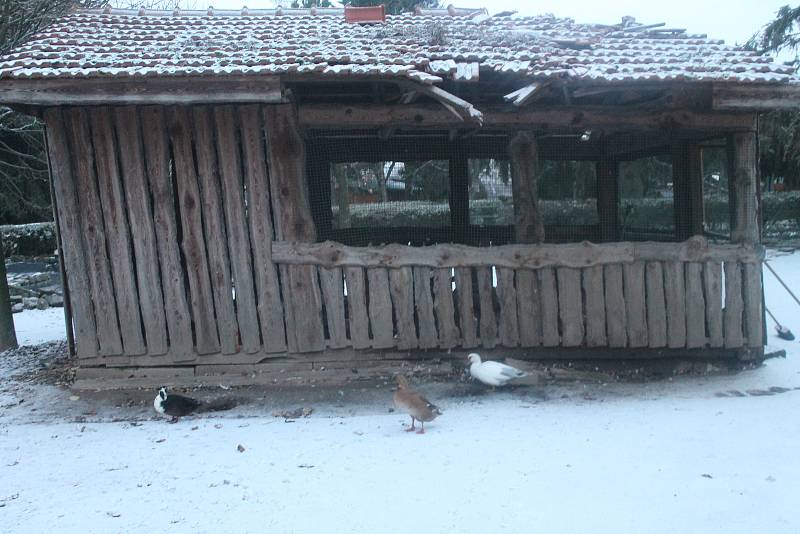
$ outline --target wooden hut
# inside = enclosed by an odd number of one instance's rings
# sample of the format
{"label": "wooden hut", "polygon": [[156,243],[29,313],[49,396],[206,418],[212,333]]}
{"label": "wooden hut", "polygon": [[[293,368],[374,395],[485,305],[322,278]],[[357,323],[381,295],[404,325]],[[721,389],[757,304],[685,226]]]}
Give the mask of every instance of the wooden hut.
{"label": "wooden hut", "polygon": [[[627,18],[617,25],[586,25],[550,16],[530,17],[451,8],[393,16],[364,11],[351,18],[339,9],[173,12],[106,10],[74,12],[0,60],[0,102],[41,118],[46,126],[61,255],[68,293],[67,322],[81,366],[100,377],[122,366],[124,377],[146,372],[200,381],[204,375],[258,371],[320,377],[340,369],[364,374],[410,358],[442,366],[472,350],[531,358],[694,356],[762,357],[764,331],[757,153],[757,111],[796,106],[800,92],[791,68],[707,37]],[[655,190],[655,209],[632,225],[625,222],[637,205],[626,200],[625,168],[652,157],[668,175]],[[718,192],[730,200],[722,231],[710,231],[707,164],[712,149],[720,153],[727,182]],[[588,177],[561,200],[586,211],[566,211],[543,190],[545,175],[555,191],[578,165]],[[386,200],[368,186],[373,180],[379,189],[392,180],[408,196]],[[429,164],[424,187],[411,182],[422,161]],[[488,192],[499,178],[507,188],[493,197]],[[408,218],[405,199],[424,210]],[[548,205],[562,215],[548,220]]]}

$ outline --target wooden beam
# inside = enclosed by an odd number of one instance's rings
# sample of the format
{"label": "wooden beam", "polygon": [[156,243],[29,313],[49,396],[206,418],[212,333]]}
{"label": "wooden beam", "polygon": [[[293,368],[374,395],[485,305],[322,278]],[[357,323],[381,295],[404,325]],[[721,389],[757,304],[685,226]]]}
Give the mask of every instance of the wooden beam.
{"label": "wooden beam", "polygon": [[597,207],[600,224],[600,241],[605,242],[614,242],[619,240],[619,163],[612,159],[604,158],[596,163],[597,193]]}
{"label": "wooden beam", "polygon": [[[511,112],[494,109],[483,109],[483,126],[513,127],[572,132],[588,129],[623,130],[652,130],[706,132],[744,132],[756,130],[756,115],[751,113],[719,113],[685,110],[659,111],[605,107],[566,107]],[[299,123],[302,128],[339,129],[377,128],[388,125],[399,127],[436,128],[463,127],[465,123],[461,119],[435,105],[398,105],[364,104],[350,106],[339,104],[304,104],[299,106]]]}
{"label": "wooden beam", "polygon": [[719,111],[759,111],[782,110],[795,110],[800,108],[800,86],[796,85],[762,84],[714,84],[712,94],[712,109]]}
{"label": "wooden beam", "polygon": [[518,132],[511,141],[509,146],[514,204],[515,236],[517,243],[542,243],[545,238],[544,226],[538,205],[538,153],[537,144],[534,136],[527,132]]}
{"label": "wooden beam", "polygon": [[764,254],[763,248],[759,246],[733,245],[710,245],[703,237],[695,237],[683,243],[660,243],[652,242],[630,243],[626,242],[597,245],[587,242],[568,244],[510,245],[488,247],[472,247],[455,244],[443,244],[421,247],[417,247],[393,244],[379,247],[353,247],[331,241],[312,243],[277,241],[272,243],[272,258],[274,262],[286,265],[316,265],[329,268],[346,266],[351,267],[377,267],[396,268],[414,266],[445,268],[488,266],[512,268],[572,267],[577,268],[614,263],[631,263],[637,261],[715,261],[760,262]]}
{"label": "wooden beam", "polygon": [[732,171],[734,216],[731,237],[732,241],[744,243],[756,243],[760,241],[760,231],[758,218],[757,191],[758,184],[757,175],[757,141],[755,133],[742,133],[733,135],[733,167]]}
{"label": "wooden beam", "polygon": [[454,115],[464,121],[474,122],[481,126],[483,122],[482,112],[477,109],[470,103],[438,87],[421,84],[414,84],[414,88],[420,93],[434,99],[447,109]]}
{"label": "wooden beam", "polygon": [[250,102],[277,103],[284,101],[279,78],[272,76],[247,76],[216,78],[193,76],[127,79],[116,78],[48,80],[34,79],[10,79],[0,80],[0,102],[11,104],[44,105],[155,104],[236,103]]}
{"label": "wooden beam", "polygon": [[542,89],[547,85],[541,82],[533,82],[511,93],[504,95],[504,100],[511,103],[516,107],[521,107],[531,100]]}

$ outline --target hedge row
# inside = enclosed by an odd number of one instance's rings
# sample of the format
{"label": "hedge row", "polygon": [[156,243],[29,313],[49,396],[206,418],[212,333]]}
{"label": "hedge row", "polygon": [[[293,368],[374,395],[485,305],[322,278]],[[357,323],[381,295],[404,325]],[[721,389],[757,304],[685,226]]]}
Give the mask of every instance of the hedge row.
{"label": "hedge row", "polygon": [[0,226],[0,235],[2,235],[3,253],[4,257],[17,256],[49,256],[54,254],[57,248],[54,222],[45,222],[43,223],[33,223],[21,225],[8,225]]}

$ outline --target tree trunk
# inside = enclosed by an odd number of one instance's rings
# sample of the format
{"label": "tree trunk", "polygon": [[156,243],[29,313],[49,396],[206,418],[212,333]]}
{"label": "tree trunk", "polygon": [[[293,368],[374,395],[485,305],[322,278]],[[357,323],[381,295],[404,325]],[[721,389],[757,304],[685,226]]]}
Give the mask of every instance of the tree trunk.
{"label": "tree trunk", "polygon": [[5,265],[2,242],[2,237],[0,237],[0,352],[17,347],[17,341],[11,309],[11,305],[9,291],[7,282]]}

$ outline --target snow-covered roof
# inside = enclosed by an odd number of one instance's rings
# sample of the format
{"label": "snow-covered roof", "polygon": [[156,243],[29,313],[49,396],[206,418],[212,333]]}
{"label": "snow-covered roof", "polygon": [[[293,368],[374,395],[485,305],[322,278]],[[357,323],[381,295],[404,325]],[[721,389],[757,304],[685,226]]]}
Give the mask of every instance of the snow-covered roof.
{"label": "snow-covered roof", "polygon": [[79,11],[67,16],[35,36],[29,42],[0,59],[0,78],[78,78],[250,74],[345,77],[356,75],[408,78],[425,83],[436,83],[446,78],[468,81],[489,70],[520,78],[543,79],[560,78],[600,82],[651,81],[691,81],[785,83],[793,80],[793,68],[774,63],[772,59],[716,40],[657,25],[642,25],[629,17],[614,25],[583,24],[552,16],[522,16],[508,12],[491,16],[483,10],[461,10],[453,8],[387,16],[385,24],[361,24],[346,23],[341,9],[292,9],[174,12],[112,9]]}

